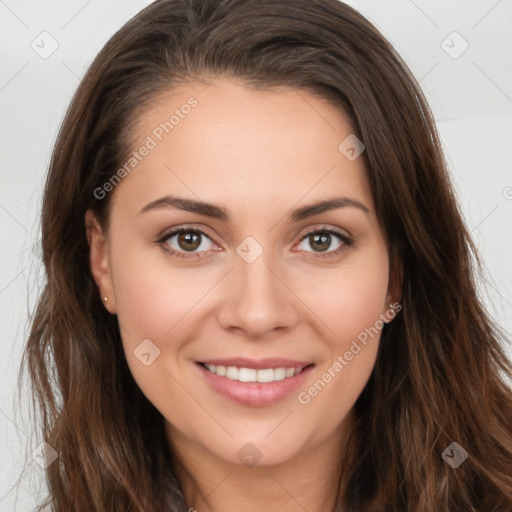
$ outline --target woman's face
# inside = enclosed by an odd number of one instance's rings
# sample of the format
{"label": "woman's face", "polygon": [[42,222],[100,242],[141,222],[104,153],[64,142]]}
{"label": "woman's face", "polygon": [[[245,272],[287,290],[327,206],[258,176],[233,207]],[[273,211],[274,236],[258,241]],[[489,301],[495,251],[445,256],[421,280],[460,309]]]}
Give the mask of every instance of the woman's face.
{"label": "woman's face", "polygon": [[285,88],[262,92],[249,90],[233,80],[219,79],[208,86],[193,83],[174,90],[140,118],[132,156],[113,191],[109,234],[90,229],[92,269],[108,310],[118,316],[126,358],[136,383],[166,419],[168,436],[177,451],[194,450],[198,454],[240,464],[278,464],[335,441],[349,425],[352,409],[374,367],[383,321],[391,320],[390,302],[397,300],[391,285],[386,241],[377,219],[359,144],[346,117],[329,103],[299,90]]}

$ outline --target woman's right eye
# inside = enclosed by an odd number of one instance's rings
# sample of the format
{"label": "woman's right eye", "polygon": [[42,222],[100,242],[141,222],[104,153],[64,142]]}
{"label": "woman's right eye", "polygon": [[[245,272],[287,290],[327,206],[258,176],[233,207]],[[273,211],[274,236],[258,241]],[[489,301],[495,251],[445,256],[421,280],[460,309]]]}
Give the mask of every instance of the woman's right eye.
{"label": "woman's right eye", "polygon": [[199,229],[184,228],[180,228],[167,233],[158,240],[162,248],[174,256],[182,258],[191,258],[196,259],[201,256],[201,253],[208,252],[214,244],[206,233]]}

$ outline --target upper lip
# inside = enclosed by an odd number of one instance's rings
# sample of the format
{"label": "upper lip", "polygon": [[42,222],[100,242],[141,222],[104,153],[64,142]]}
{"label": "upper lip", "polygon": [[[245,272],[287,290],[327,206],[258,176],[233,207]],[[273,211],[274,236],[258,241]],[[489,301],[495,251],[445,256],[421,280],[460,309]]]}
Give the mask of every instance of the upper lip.
{"label": "upper lip", "polygon": [[196,362],[204,364],[229,367],[229,366],[241,368],[260,369],[272,369],[284,367],[287,368],[295,368],[299,367],[303,368],[314,363],[281,358],[252,359],[244,358],[230,358],[228,359],[209,359],[198,361]]}

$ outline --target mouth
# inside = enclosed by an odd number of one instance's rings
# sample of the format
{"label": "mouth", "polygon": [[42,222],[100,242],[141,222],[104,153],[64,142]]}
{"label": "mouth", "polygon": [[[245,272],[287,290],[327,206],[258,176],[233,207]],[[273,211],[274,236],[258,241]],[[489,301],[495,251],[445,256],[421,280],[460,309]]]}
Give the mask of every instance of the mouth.
{"label": "mouth", "polygon": [[197,367],[213,390],[236,402],[252,406],[265,406],[276,402],[288,396],[303,383],[315,366],[314,363],[278,359],[256,360],[229,359],[231,360],[212,360],[201,362],[196,362]]}

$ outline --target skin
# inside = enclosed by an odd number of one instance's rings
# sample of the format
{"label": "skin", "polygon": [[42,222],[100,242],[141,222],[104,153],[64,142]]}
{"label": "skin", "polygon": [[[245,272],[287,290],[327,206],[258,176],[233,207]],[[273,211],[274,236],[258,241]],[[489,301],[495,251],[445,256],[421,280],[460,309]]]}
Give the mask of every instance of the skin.
{"label": "skin", "polygon": [[[140,118],[134,149],[173,111],[194,95],[199,104],[114,188],[109,232],[104,232],[90,211],[86,216],[91,253],[91,269],[108,312],[118,315],[127,362],[139,387],[166,419],[168,440],[179,459],[178,473],[189,506],[202,511],[299,511],[333,510],[342,466],[338,456],[355,417],[353,406],[368,380],[376,361],[380,332],[307,404],[299,403],[297,393],[309,389],[366,328],[374,325],[398,298],[399,282],[391,271],[385,236],[377,219],[362,156],[350,162],[337,147],[353,131],[345,114],[326,101],[288,87],[256,92],[229,78],[217,78],[210,86],[192,83],[170,91]],[[198,372],[195,361],[225,357],[279,357],[311,362],[316,365],[301,389],[270,406],[258,407],[237,403],[215,392]],[[168,194],[214,203],[229,210],[229,222],[168,207],[140,214],[145,205]],[[187,255],[187,244],[179,246],[177,235],[158,245],[158,234],[185,225],[208,232],[197,252],[201,258],[176,258],[162,248],[166,244]],[[293,223],[286,220],[291,210],[314,202],[342,196],[364,203],[369,213],[347,205]],[[337,255],[323,258],[322,252],[332,252],[344,243],[335,236],[323,246],[304,236],[309,229],[338,228],[354,240]],[[161,354],[147,367],[133,353],[143,339],[151,339]],[[264,252],[250,264],[235,251],[248,235],[255,239]],[[262,457],[254,467],[246,467],[236,455],[248,442],[256,446]]]}

